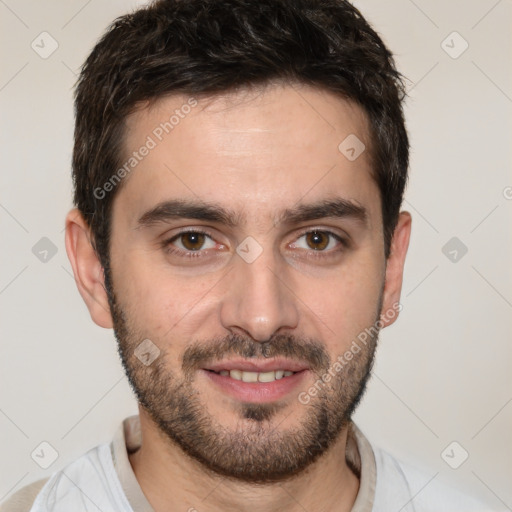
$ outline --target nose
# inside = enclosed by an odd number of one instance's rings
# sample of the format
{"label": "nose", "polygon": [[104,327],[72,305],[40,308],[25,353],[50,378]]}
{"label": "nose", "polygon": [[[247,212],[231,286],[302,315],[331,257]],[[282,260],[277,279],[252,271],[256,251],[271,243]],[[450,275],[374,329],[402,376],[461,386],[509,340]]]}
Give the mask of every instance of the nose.
{"label": "nose", "polygon": [[235,267],[229,274],[226,291],[223,297],[220,314],[222,325],[228,330],[234,333],[241,330],[246,335],[251,336],[254,340],[262,342],[268,341],[273,334],[285,329],[296,329],[298,321],[297,299],[293,293],[291,283],[287,283],[286,276],[279,265],[271,250],[266,250],[254,261],[250,264],[240,257],[236,256]]}

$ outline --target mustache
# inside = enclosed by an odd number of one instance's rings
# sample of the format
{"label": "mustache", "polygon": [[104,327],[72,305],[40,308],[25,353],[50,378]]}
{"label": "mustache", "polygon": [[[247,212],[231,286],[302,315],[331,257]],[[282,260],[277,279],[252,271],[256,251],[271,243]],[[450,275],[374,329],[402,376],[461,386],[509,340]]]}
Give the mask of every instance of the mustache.
{"label": "mustache", "polygon": [[184,375],[202,368],[209,363],[230,358],[236,356],[248,359],[253,358],[260,359],[282,357],[306,362],[313,372],[323,373],[331,366],[331,358],[321,342],[304,337],[300,337],[283,334],[273,335],[268,341],[262,342],[256,341],[251,338],[231,333],[227,336],[206,341],[197,342],[186,349],[183,356],[182,368]]}

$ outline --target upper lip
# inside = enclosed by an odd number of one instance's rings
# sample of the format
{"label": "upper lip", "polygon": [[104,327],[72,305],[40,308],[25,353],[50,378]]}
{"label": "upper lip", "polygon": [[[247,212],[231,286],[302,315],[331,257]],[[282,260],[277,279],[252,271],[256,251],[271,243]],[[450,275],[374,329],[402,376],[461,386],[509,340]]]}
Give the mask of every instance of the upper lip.
{"label": "upper lip", "polygon": [[310,368],[306,363],[299,361],[282,358],[275,358],[273,359],[257,360],[251,361],[244,359],[235,359],[211,363],[204,367],[205,370],[211,370],[217,372],[224,370],[236,370],[258,372],[267,372],[281,370],[297,372],[308,369]]}

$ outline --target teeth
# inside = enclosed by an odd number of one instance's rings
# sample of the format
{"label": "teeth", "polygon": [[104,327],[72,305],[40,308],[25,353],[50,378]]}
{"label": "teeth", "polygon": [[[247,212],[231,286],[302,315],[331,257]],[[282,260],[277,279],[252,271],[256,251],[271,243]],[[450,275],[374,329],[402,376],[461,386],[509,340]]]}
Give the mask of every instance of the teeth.
{"label": "teeth", "polygon": [[244,382],[257,382],[258,380],[258,373],[256,372],[252,372],[242,371],[241,374],[241,380]]}
{"label": "teeth", "polygon": [[233,378],[237,380],[242,380],[242,372],[238,370],[232,370],[227,373]]}
{"label": "teeth", "polygon": [[223,370],[218,373],[223,376],[229,376],[234,379],[245,382],[272,382],[281,378],[290,376],[294,374],[294,372],[290,371],[281,370],[265,372],[255,372],[236,370]]}
{"label": "teeth", "polygon": [[258,381],[261,382],[271,382],[275,380],[276,378],[275,371],[271,371],[269,372],[259,373],[258,377]]}

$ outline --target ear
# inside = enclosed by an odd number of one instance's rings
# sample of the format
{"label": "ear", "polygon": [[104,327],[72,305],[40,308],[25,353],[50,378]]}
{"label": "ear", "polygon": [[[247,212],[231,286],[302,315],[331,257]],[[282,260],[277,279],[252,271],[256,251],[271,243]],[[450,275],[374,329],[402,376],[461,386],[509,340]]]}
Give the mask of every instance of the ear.
{"label": "ear", "polygon": [[[409,244],[411,229],[412,219],[409,212],[403,211],[400,214],[393,236],[390,249],[390,253],[387,261],[381,316],[382,327],[386,327],[394,323],[401,308],[397,308],[400,299],[403,279],[403,275],[405,260]],[[392,310],[396,311],[393,315],[385,313]]]}
{"label": "ear", "polygon": [[77,208],[68,213],[66,218],[65,235],[66,251],[72,267],[76,284],[94,322],[101,327],[112,328],[113,324],[104,283],[104,275],[103,268],[91,242],[90,228]]}

